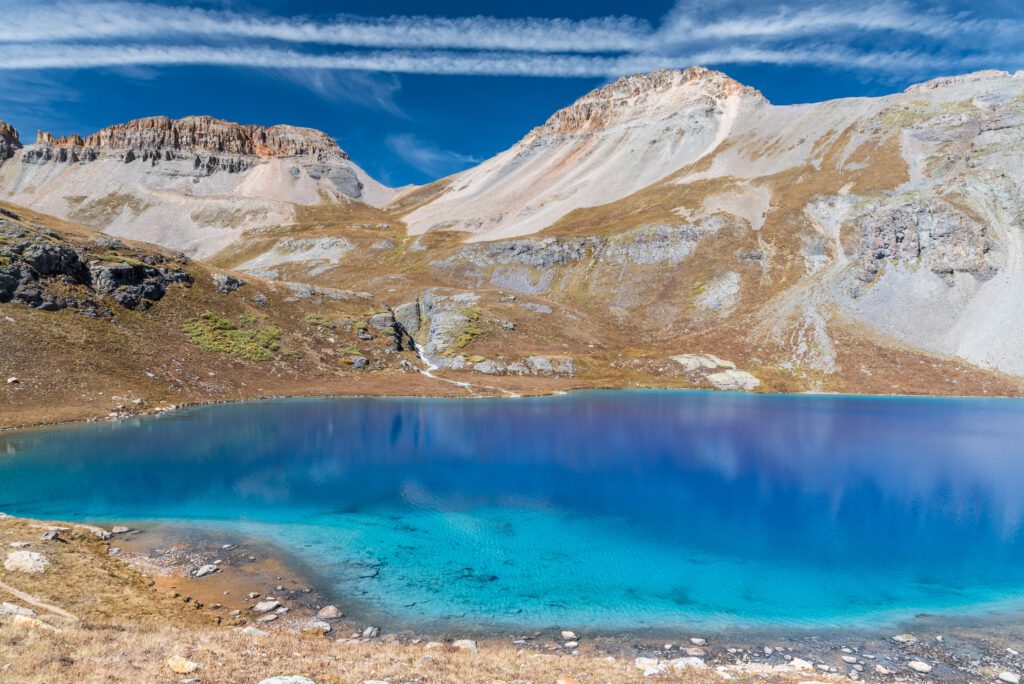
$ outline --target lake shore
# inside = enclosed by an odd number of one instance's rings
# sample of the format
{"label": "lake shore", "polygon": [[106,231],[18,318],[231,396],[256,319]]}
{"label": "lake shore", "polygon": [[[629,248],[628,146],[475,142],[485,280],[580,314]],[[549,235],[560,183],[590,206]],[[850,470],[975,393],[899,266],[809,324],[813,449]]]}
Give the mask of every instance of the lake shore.
{"label": "lake shore", "polygon": [[[0,638],[20,647],[0,656],[0,677],[18,681],[54,681],[44,674],[56,666],[67,680],[86,673],[114,678],[126,666],[164,678],[174,673],[166,662],[176,654],[200,667],[194,672],[200,681],[255,681],[273,674],[303,674],[318,682],[380,680],[467,681],[554,680],[561,675],[579,681],[634,681],[647,676],[693,682],[773,678],[778,681],[837,680],[894,681],[927,678],[943,681],[1010,680],[1021,671],[1020,612],[958,617],[921,616],[898,628],[831,630],[815,633],[782,629],[707,633],[682,630],[659,633],[602,634],[588,631],[587,625],[558,626],[523,633],[417,632],[401,625],[371,625],[349,616],[344,602],[326,611],[326,594],[294,559],[258,539],[232,537],[160,525],[109,535],[109,530],[70,523],[52,523],[11,517],[0,518],[0,539],[5,554],[21,551],[40,554],[46,566],[39,572],[0,569],[0,591],[5,608],[0,612]],[[98,633],[123,644],[126,654],[99,659],[84,657]],[[42,652],[52,649],[54,640],[73,653],[71,665],[52,664]],[[276,655],[254,661],[240,656],[253,650]],[[70,621],[42,605],[68,612],[77,619]],[[140,647],[124,634],[138,634]]]}

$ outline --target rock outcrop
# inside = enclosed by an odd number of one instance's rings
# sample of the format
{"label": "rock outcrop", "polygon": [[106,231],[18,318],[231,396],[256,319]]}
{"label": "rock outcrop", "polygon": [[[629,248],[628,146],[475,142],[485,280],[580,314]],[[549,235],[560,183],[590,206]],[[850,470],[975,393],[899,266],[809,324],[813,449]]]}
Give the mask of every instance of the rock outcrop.
{"label": "rock outcrop", "polygon": [[0,143],[0,153],[9,157],[0,169],[0,198],[133,239],[150,242],[205,257],[225,247],[244,230],[293,222],[299,206],[356,200],[375,205],[383,203],[393,194],[354,164],[334,140],[319,130],[282,125],[274,126],[244,125],[205,116],[193,116],[175,120],[164,117],[149,117],[105,128],[88,136],[70,135],[58,138],[47,132],[38,132],[35,143],[17,150],[12,142]]}
{"label": "rock outcrop", "polygon": [[6,122],[0,121],[0,164],[15,155],[13,154],[22,147],[18,133],[15,128]]}
{"label": "rock outcrop", "polygon": [[52,311],[67,308],[77,308],[90,315],[110,314],[102,302],[104,295],[127,309],[146,309],[163,297],[168,287],[173,284],[192,285],[192,277],[181,265],[158,253],[146,253],[121,247],[118,251],[89,251],[88,246],[70,243],[54,233],[22,224],[6,218],[0,218],[0,302],[12,301],[35,308]]}

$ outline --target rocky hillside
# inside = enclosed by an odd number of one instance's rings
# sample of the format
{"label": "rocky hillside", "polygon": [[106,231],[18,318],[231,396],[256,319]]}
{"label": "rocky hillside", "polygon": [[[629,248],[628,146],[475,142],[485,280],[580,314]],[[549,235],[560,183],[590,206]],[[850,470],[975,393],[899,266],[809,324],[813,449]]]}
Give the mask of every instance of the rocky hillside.
{"label": "rocky hillside", "polygon": [[[22,192],[31,209],[92,192],[93,164],[146,180],[153,204],[129,211],[135,201],[86,216],[103,234],[8,206],[20,218],[0,239],[0,313],[18,321],[12,353],[0,359],[0,374],[34,376],[53,397],[72,391],[36,358],[41,339],[54,355],[84,339],[116,377],[122,357],[97,321],[134,322],[120,337],[151,355],[130,384],[146,395],[155,344],[170,345],[163,367],[189,357],[203,369],[158,386],[164,400],[264,396],[269,392],[518,393],[585,387],[694,387],[764,391],[1020,395],[1024,392],[1024,349],[1017,343],[1024,324],[1024,155],[1024,76],[991,71],[932,81],[887,97],[779,107],[718,72],[698,68],[622,78],[562,110],[505,153],[461,174],[397,195],[383,205],[345,180],[348,160],[322,135],[300,129],[244,127],[208,120],[147,120],[81,139],[50,139],[20,149],[12,132],[0,177],[29,184],[31,166],[46,182],[47,193]],[[244,187],[247,199],[283,213],[228,211],[215,187]],[[31,223],[87,237],[69,253]],[[329,201],[278,200],[283,188],[315,190]],[[171,252],[110,237],[136,233],[175,249]],[[283,331],[277,349],[260,348],[270,323]],[[222,292],[211,274],[248,283],[236,291]],[[28,406],[25,386],[0,398]],[[73,199],[60,212],[94,205]],[[55,268],[39,261],[56,249]]]}
{"label": "rocky hillside", "polygon": [[392,194],[355,165],[330,137],[319,131],[297,127],[241,125],[204,116],[175,119],[152,117],[112,126],[85,137],[75,135],[59,138],[40,131],[35,144],[19,149],[16,131],[0,122],[0,197],[103,230],[112,235],[156,243],[202,258],[230,244],[243,230],[293,221],[297,206],[324,202],[381,204]]}

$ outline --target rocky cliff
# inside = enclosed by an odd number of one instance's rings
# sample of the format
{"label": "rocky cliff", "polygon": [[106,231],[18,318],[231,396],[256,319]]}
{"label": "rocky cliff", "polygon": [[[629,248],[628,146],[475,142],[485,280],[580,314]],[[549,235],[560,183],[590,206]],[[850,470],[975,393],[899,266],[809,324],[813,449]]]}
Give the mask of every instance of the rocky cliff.
{"label": "rocky cliff", "polygon": [[0,142],[0,197],[99,228],[123,237],[145,240],[203,257],[225,247],[244,230],[294,221],[297,206],[354,200],[377,205],[391,196],[389,191],[364,173],[330,137],[319,131],[300,127],[243,125],[203,115],[174,120],[164,117],[150,117],[112,126],[87,136],[71,135],[59,138],[40,131],[34,144],[18,150]]}
{"label": "rocky cliff", "polygon": [[22,147],[18,133],[10,124],[0,121],[0,163],[14,155],[14,153]]}

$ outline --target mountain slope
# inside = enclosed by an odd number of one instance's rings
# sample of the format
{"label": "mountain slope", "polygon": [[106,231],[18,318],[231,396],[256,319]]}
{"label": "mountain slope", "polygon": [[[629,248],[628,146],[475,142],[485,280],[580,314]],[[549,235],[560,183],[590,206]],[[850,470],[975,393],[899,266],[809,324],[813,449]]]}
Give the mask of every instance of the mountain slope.
{"label": "mountain slope", "polygon": [[[380,207],[345,195],[348,166],[312,134],[259,133],[187,141],[203,166],[216,156],[216,171],[195,175],[196,162],[145,151],[186,148],[172,139],[137,144],[148,160],[107,158],[117,169],[138,166],[125,186],[152,199],[157,181],[173,186],[145,216],[165,220],[158,210],[198,200],[175,183],[244,185],[250,201],[283,208],[282,215],[236,222],[214,212],[182,232],[176,223],[140,220],[131,208],[95,214],[93,225],[107,233],[148,234],[162,224],[158,239],[205,256],[188,267],[198,286],[188,291],[169,283],[164,299],[114,316],[133,323],[114,336],[81,306],[60,307],[91,281],[81,269],[66,284],[34,271],[35,256],[0,242],[0,314],[16,320],[0,374],[34,376],[50,393],[73,404],[93,379],[60,396],[59,350],[73,345],[75,366],[89,367],[91,348],[103,350],[103,377],[117,376],[122,340],[131,340],[133,352],[168,344],[174,355],[237,368],[209,397],[264,396],[270,382],[256,380],[271,363],[275,392],[346,392],[357,386],[393,393],[519,393],[583,387],[685,387],[885,394],[1024,395],[1024,116],[1024,73],[982,72],[928,82],[890,96],[777,107],[722,74],[698,69],[627,77],[580,99],[508,151],[471,170],[397,195]],[[77,185],[101,182],[80,155],[98,150],[135,149],[110,136],[94,141],[47,141],[23,148],[9,130],[0,128],[0,179],[14,175],[34,208],[51,200],[67,210]],[[232,324],[228,337],[257,334],[239,326],[251,303],[211,294],[210,269],[234,271],[267,300],[259,313],[277,321],[297,355],[261,361],[232,358],[230,345],[197,351],[180,315],[169,325],[167,302],[197,296],[186,316],[214,315],[199,327]],[[57,155],[40,163],[60,193],[28,192],[27,168],[39,154]],[[136,256],[78,248],[82,264],[103,271],[106,259]],[[300,169],[294,184],[256,182],[281,165]],[[22,389],[0,388],[0,399],[29,408]],[[184,382],[158,396],[205,397]],[[353,376],[337,368],[364,354],[370,363]],[[324,197],[303,205],[293,200],[312,186]],[[322,157],[340,171],[313,178]],[[411,371],[425,360],[433,370],[432,378]],[[34,362],[41,341],[49,346],[44,362]],[[173,164],[186,164],[188,172],[176,178]],[[222,208],[225,197],[202,196]]]}
{"label": "mountain slope", "polygon": [[0,155],[0,197],[27,207],[103,229],[113,235],[151,242],[203,258],[227,246],[245,229],[290,222],[299,206],[325,202],[383,204],[392,192],[369,177],[326,135],[316,130],[287,126],[246,126],[203,116],[174,120],[156,116],[106,128],[85,138],[74,136],[58,139],[47,133],[39,133],[35,144]]}
{"label": "mountain slope", "polygon": [[509,150],[453,178],[442,196],[404,216],[413,234],[439,228],[470,231],[475,241],[536,233],[576,208],[597,205],[620,199],[655,182],[684,165],[695,162],[722,144],[738,119],[752,116],[767,103],[759,93],[734,81],[723,74],[696,67],[684,71],[661,71],[622,79],[593,92],[557,113]]}

